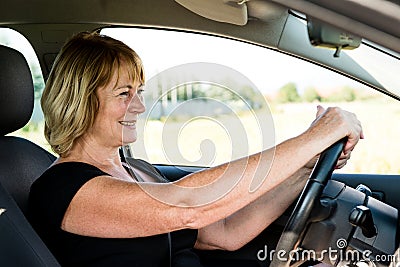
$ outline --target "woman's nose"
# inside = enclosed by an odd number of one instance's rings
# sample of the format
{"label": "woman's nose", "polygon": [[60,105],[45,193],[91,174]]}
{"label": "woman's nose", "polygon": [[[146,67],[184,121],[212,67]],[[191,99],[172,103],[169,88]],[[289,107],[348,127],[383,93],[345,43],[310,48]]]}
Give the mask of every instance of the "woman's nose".
{"label": "woman's nose", "polygon": [[135,95],[132,99],[129,105],[128,110],[129,112],[134,113],[140,113],[138,114],[145,112],[145,109],[144,100],[143,96],[139,95],[140,94],[135,94]]}

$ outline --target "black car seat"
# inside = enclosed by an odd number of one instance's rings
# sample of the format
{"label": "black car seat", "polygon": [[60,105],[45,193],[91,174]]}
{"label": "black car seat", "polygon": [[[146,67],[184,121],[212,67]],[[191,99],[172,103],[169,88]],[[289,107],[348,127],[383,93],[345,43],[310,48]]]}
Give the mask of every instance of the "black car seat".
{"label": "black car seat", "polygon": [[32,182],[56,159],[53,155],[29,141],[25,139],[6,135],[24,126],[29,120],[33,111],[34,91],[32,77],[27,63],[23,55],[16,50],[0,45],[0,266],[60,266],[29,223],[24,214],[27,210],[28,195]]}

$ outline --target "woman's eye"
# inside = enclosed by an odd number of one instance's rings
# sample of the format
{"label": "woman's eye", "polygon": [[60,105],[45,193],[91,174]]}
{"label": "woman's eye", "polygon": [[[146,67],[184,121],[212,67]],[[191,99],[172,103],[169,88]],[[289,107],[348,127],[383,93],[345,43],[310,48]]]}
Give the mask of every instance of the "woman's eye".
{"label": "woman's eye", "polygon": [[127,91],[123,92],[122,92],[118,95],[121,96],[125,97],[129,96],[129,92]]}

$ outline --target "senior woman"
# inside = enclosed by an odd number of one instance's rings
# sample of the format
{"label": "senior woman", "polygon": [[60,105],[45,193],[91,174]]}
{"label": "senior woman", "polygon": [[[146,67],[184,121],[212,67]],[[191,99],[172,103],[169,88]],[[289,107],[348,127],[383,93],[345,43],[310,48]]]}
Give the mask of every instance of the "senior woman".
{"label": "senior woman", "polygon": [[[338,140],[347,136],[348,140],[336,167],[342,167],[349,158],[351,152],[362,135],[361,126],[355,115],[337,108],[324,109],[318,106],[317,118],[305,132],[270,149],[241,159],[189,175],[176,182],[169,182],[149,163],[135,159],[132,166],[127,166],[122,162],[119,152],[120,147],[137,140],[136,123],[139,114],[145,111],[142,94],[144,81],[144,74],[141,60],[133,50],[120,41],[94,33],[79,33],[66,43],[59,54],[50,73],[42,98],[42,106],[45,118],[45,135],[52,148],[60,157],[32,184],[30,196],[30,220],[40,235],[63,266],[202,266],[191,248],[206,250],[216,249],[235,250],[249,242],[279,216],[291,204],[303,187],[318,154]],[[256,190],[250,190],[253,181],[262,181]],[[231,185],[235,177],[239,177],[229,191],[226,185]]]}

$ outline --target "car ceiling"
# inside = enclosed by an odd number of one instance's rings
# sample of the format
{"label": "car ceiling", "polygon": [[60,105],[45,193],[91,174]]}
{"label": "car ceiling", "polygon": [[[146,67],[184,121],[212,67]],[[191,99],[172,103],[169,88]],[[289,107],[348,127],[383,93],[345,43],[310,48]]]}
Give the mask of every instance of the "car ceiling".
{"label": "car ceiling", "polygon": [[[71,36],[72,33],[84,30],[92,30],[110,25],[138,26],[170,28],[185,30],[194,30],[202,32],[227,36],[273,47],[277,47],[285,23],[287,12],[269,23],[255,20],[248,23],[244,26],[239,26],[227,23],[220,23],[207,19],[192,12],[172,0],[122,0],[118,1],[108,0],[69,0],[63,1],[41,0],[34,1],[16,0],[2,0],[0,6],[0,26],[10,27],[17,30],[23,34],[30,40],[36,51],[43,58],[47,55],[57,53],[67,37]],[[42,65],[43,71],[48,71],[48,67]]]}
{"label": "car ceiling", "polygon": [[[73,23],[126,24],[132,25],[142,24],[167,27],[202,30],[214,32],[220,25],[212,27],[213,23],[208,22],[190,13],[172,0],[122,0],[118,1],[110,0],[38,0],[34,1],[16,0],[1,0],[0,23],[5,24],[46,23]],[[249,18],[268,23],[274,23],[277,18],[270,10],[277,11],[272,4],[272,1],[304,13],[306,12],[315,17],[339,27],[344,27],[351,32],[362,35],[373,42],[381,43],[383,39],[387,39],[383,45],[399,52],[400,44],[400,32],[398,28],[400,21],[400,0],[385,1],[381,0],[342,0],[338,1],[324,0],[205,0],[192,0],[187,2],[199,2],[208,3],[208,12],[215,13],[221,5],[231,6],[235,5],[248,6]],[[241,35],[231,27],[228,32],[223,26],[224,32],[240,37]]]}
{"label": "car ceiling", "polygon": [[[367,35],[370,40],[400,53],[400,33],[399,29],[400,21],[400,0],[392,1],[376,0],[372,1],[356,0],[339,0],[335,1],[325,0],[311,1],[295,0],[201,0],[206,4],[205,12],[213,13],[220,8],[223,13],[226,7],[238,5],[246,8],[247,21],[242,25],[214,21],[203,14],[199,16],[173,0],[37,0],[33,1],[19,0],[2,0],[0,4],[0,26],[16,29],[28,38],[38,55],[44,76],[48,73],[52,62],[65,40],[75,32],[86,30],[93,30],[108,26],[138,26],[175,29],[221,35],[272,48],[304,58],[311,61],[319,62],[351,77],[362,77],[366,83],[374,86],[382,91],[382,87],[367,75],[354,70],[350,67],[344,69],[331,59],[331,51],[326,55],[319,54],[313,58],[308,48],[303,49],[290,44],[290,40],[286,40],[288,35],[296,28],[289,28],[290,24],[288,8],[272,2],[278,2],[301,12],[309,11],[315,17],[340,27],[346,26],[352,33]],[[190,0],[195,3],[199,0]],[[370,17],[377,18],[371,21]],[[281,42],[285,39],[287,43]],[[180,2],[185,0],[176,0]]]}

